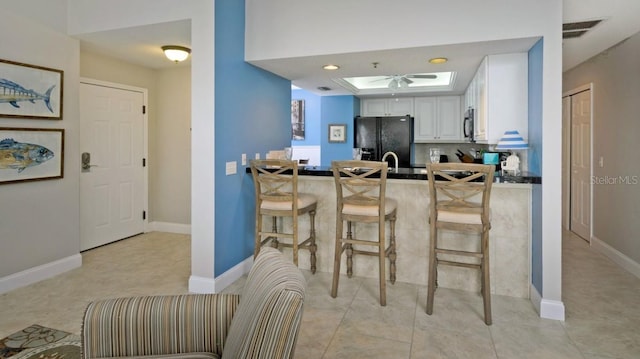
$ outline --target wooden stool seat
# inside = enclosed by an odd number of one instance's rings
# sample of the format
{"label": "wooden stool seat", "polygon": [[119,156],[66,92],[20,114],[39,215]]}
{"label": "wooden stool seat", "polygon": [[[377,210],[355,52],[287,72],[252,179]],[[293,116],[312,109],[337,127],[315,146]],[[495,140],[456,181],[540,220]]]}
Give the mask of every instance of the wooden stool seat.
{"label": "wooden stool seat", "polygon": [[[347,259],[347,274],[350,278],[353,273],[353,258],[355,254],[379,257],[379,274],[380,302],[381,306],[386,306],[386,289],[385,260],[389,257],[390,265],[390,281],[395,284],[396,274],[396,250],[395,227],[397,209],[398,205],[395,199],[385,197],[388,166],[387,162],[365,161],[332,161],[332,169],[336,186],[337,203],[334,269],[331,295],[334,299],[337,295],[342,253],[346,251]],[[353,224],[357,222],[368,223],[378,223],[378,237],[372,239],[354,238]],[[390,224],[390,232],[389,245],[385,246],[385,224],[388,220]],[[373,246],[376,250],[364,250],[362,246]],[[347,223],[346,238],[343,231],[345,220]]]}
{"label": "wooden stool seat", "polygon": [[[489,266],[489,231],[491,227],[489,203],[491,190],[495,169],[494,165],[471,164],[465,163],[436,163],[427,165],[427,170],[430,199],[429,213],[430,239],[428,283],[428,289],[426,311],[430,316],[433,312],[434,298],[437,282],[437,268],[438,264],[479,269],[481,276],[481,293],[483,297],[485,324],[492,325]],[[463,250],[452,248],[444,248],[440,246],[438,236],[439,230],[446,230],[479,234],[480,243],[478,251]],[[464,262],[460,257],[474,258]]]}
{"label": "wooden stool seat", "polygon": [[[316,255],[317,251],[315,229],[315,217],[318,199],[312,194],[298,192],[298,161],[275,159],[252,160],[250,164],[254,182],[256,203],[256,218],[254,258],[258,255],[261,246],[270,241],[274,248],[292,248],[294,264],[298,265],[298,250],[301,248],[310,250],[310,268],[312,273],[316,273]],[[300,243],[298,236],[298,223],[299,215],[309,214],[310,222],[309,237]],[[282,220],[288,217],[292,218],[292,232],[286,232],[278,226],[278,218]],[[272,224],[270,230],[263,228],[263,216],[272,217]],[[280,227],[285,226],[281,223]]]}

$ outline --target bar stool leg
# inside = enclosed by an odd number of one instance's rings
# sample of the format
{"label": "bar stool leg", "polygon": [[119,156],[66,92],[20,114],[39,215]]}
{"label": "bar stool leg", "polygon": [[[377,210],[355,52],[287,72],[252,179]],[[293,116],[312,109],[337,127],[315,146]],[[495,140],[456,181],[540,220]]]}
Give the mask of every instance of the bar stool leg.
{"label": "bar stool leg", "polygon": [[[353,246],[350,242],[346,244],[347,266],[347,275],[350,279],[351,278],[353,273]],[[347,237],[348,241],[353,239],[352,232],[352,223],[351,221],[347,221]]]}
{"label": "bar stool leg", "polygon": [[378,241],[379,251],[378,249],[379,265],[379,279],[380,301],[380,306],[386,306],[386,276],[385,272],[386,262],[385,230],[384,223],[384,215],[381,215],[381,220],[379,223],[378,233],[379,237]]}
{"label": "bar stool leg", "polygon": [[[277,227],[277,218],[278,217],[274,216],[272,218],[272,233],[276,233],[278,232]],[[277,249],[279,244],[277,236],[273,236],[275,237],[272,237],[271,245],[272,247]]]}
{"label": "bar stool leg", "polygon": [[430,223],[430,240],[429,259],[428,282],[428,288],[426,309],[426,313],[430,316],[433,312],[434,296],[436,287],[437,263],[436,253],[435,251],[437,243],[437,230],[434,223]]}
{"label": "bar stool leg", "polygon": [[310,220],[310,242],[309,246],[310,256],[310,268],[313,275],[316,271],[316,260],[317,262],[316,255],[317,247],[316,243],[315,222],[315,215],[317,211],[313,210],[309,212]]}
{"label": "bar stool leg", "polygon": [[337,293],[339,280],[341,261],[341,257],[343,249],[342,241],[343,223],[342,219],[338,218],[336,224],[335,250],[334,259],[334,268],[332,284],[331,295],[333,298],[337,298]]}
{"label": "bar stool leg", "polygon": [[483,252],[481,268],[482,282],[482,292],[484,307],[485,325],[492,325],[491,300],[491,296],[489,258],[489,247],[488,249],[489,235],[488,230],[484,230],[482,234],[482,254]]}
{"label": "bar stool leg", "polygon": [[395,217],[390,220],[390,250],[388,255],[390,262],[390,280],[392,284],[395,284],[396,278],[396,260],[397,256],[396,249],[395,226],[396,221]]}
{"label": "bar stool leg", "polygon": [[256,213],[255,237],[254,252],[254,259],[256,258],[260,250],[261,245],[262,241],[262,225],[263,218],[261,214],[260,215],[259,210]]}

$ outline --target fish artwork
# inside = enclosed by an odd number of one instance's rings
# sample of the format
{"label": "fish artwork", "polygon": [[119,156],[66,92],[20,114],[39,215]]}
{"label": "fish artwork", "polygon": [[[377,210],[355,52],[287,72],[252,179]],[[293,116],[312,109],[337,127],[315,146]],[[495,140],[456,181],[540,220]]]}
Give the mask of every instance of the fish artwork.
{"label": "fish artwork", "polygon": [[54,112],[50,102],[51,93],[55,86],[55,84],[48,89],[43,95],[31,89],[26,89],[22,86],[12,81],[0,77],[0,103],[8,103],[16,108],[20,108],[18,102],[27,101],[35,104],[35,101],[43,101],[50,112]]}
{"label": "fish artwork", "polygon": [[0,169],[17,169],[19,173],[25,170],[26,168],[39,165],[49,160],[54,157],[54,153],[45,147],[36,144],[24,143],[18,142],[11,138],[7,138],[0,141]]}

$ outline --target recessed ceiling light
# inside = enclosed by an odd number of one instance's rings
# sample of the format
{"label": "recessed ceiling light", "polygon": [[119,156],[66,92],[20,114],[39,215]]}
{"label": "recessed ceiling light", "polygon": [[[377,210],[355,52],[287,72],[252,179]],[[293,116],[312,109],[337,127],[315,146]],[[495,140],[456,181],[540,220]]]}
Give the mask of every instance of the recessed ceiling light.
{"label": "recessed ceiling light", "polygon": [[429,63],[434,64],[440,64],[445,63],[449,60],[447,58],[441,57],[435,57],[437,58],[433,58],[429,59]]}
{"label": "recessed ceiling light", "polygon": [[327,64],[329,65],[325,65],[324,64],[323,69],[328,70],[335,70],[339,69],[339,66],[331,64]]}

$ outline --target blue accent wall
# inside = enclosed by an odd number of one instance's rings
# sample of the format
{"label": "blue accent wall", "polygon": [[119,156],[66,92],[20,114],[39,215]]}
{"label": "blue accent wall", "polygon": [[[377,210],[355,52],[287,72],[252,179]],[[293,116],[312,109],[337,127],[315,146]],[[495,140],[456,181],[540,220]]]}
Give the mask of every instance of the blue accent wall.
{"label": "blue accent wall", "polygon": [[[529,50],[528,59],[528,91],[529,95],[528,104],[529,113],[528,130],[529,136],[528,140],[529,144],[528,159],[530,172],[542,175],[541,167],[542,155],[542,116],[543,54],[543,39],[541,39]],[[540,295],[543,295],[543,285],[542,272],[543,268],[542,247],[542,187],[544,183],[540,185],[533,185],[532,194],[532,283]]]}
{"label": "blue accent wall", "polygon": [[320,134],[321,112],[321,97],[304,90],[291,90],[291,96],[292,100],[304,100],[305,132],[305,140],[291,140],[291,146],[317,146],[321,144]]}
{"label": "blue accent wall", "polygon": [[[249,161],[259,152],[262,159],[269,150],[281,149],[290,145],[291,137],[290,106],[291,94],[290,81],[250,65],[244,61],[245,1],[215,1],[215,100],[215,130],[215,215],[215,243],[215,262],[214,275],[218,276],[252,255],[255,220],[254,207],[255,202],[251,175],[246,174],[241,162],[241,154],[246,153]],[[237,161],[237,174],[225,176],[225,164],[230,161]]]}
{"label": "blue accent wall", "polygon": [[[332,160],[341,160],[352,159],[352,152],[354,140],[354,117],[359,114],[360,100],[353,96],[323,96],[321,99],[321,124],[320,128],[321,138],[321,166],[330,166]],[[346,124],[347,132],[346,143],[328,143],[328,128],[329,124]]]}

